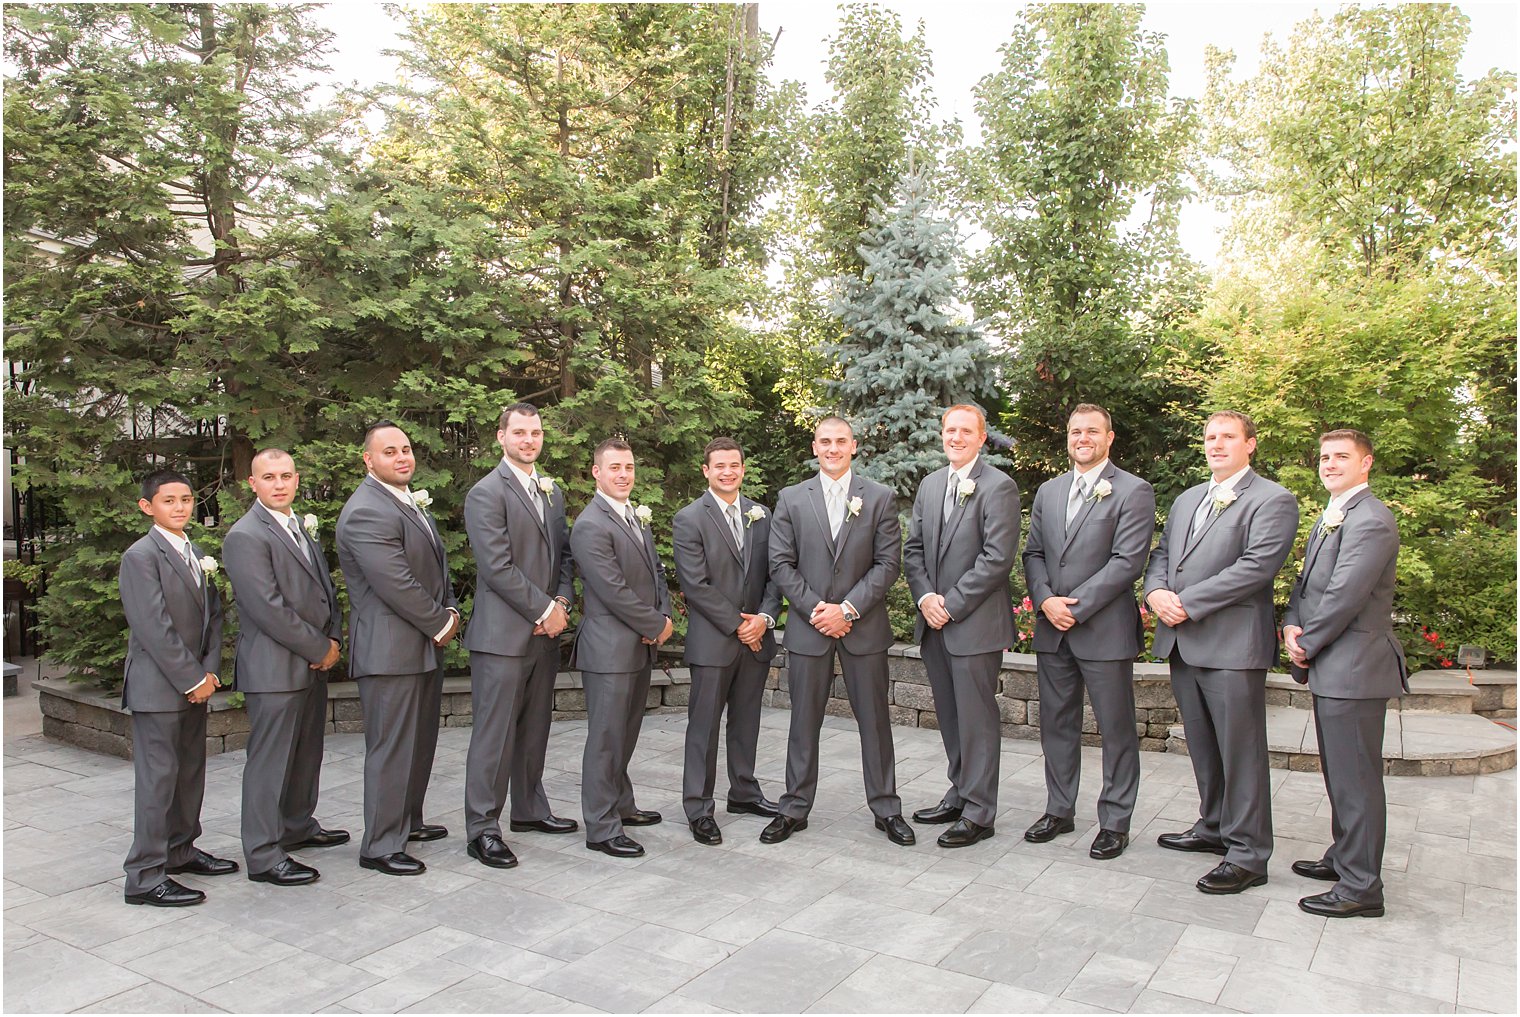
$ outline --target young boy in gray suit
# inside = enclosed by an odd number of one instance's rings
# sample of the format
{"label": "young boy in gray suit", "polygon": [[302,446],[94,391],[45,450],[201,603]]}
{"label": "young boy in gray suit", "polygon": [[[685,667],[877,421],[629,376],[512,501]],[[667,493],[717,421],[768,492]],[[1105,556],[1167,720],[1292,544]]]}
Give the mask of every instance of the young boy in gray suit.
{"label": "young boy in gray suit", "polygon": [[205,783],[207,701],[220,684],[222,609],[218,593],[207,574],[215,570],[215,559],[201,556],[184,532],[195,510],[195,496],[188,479],[175,471],[154,471],[142,483],[138,507],[155,525],[123,554],[119,572],[119,590],[130,631],[124,673],[123,702],[131,713],[134,777],[134,839],[125,862],[125,903],[173,908],[205,901],[205,892],[183,886],[170,877],[175,874],[222,875],[238,871],[238,863],[215,857],[195,847]]}

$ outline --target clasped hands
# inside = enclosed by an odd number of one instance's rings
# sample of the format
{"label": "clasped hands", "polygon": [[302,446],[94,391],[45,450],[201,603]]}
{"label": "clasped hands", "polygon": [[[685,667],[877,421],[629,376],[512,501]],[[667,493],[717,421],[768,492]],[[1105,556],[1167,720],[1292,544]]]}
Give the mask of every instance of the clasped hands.
{"label": "clasped hands", "polygon": [[641,642],[645,645],[659,646],[668,640],[673,633],[673,620],[668,616],[666,616],[661,634],[656,639],[652,639],[645,637],[641,637]]}
{"label": "clasped hands", "polygon": [[945,599],[943,595],[936,593],[929,593],[922,598],[918,606],[926,622],[932,629],[939,630],[953,620],[945,606]]}
{"label": "clasped hands", "polygon": [[1174,627],[1188,620],[1189,616],[1183,606],[1179,595],[1169,589],[1155,589],[1146,598],[1146,602],[1157,615],[1161,622]]}
{"label": "clasped hands", "polygon": [[452,607],[447,609],[451,616],[451,620],[449,626],[439,637],[434,640],[436,645],[440,647],[447,645],[458,634],[461,627],[461,617],[458,610]]}
{"label": "clasped hands", "polygon": [[557,598],[551,604],[549,614],[533,628],[533,635],[542,635],[556,638],[568,627],[569,617],[567,607],[563,601]]}
{"label": "clasped hands", "polygon": [[853,626],[851,621],[845,617],[842,605],[819,602],[813,609],[809,621],[817,631],[829,638],[841,638],[849,633]]}
{"label": "clasped hands", "polygon": [[222,687],[217,675],[207,672],[201,683],[185,694],[190,703],[199,705],[205,703],[218,688]]}
{"label": "clasped hands", "polygon": [[764,615],[740,612],[740,616],[742,620],[735,633],[740,642],[753,652],[759,652],[762,640],[767,629],[767,623]]}
{"label": "clasped hands", "polygon": [[1303,632],[1303,628],[1295,625],[1284,625],[1282,630],[1284,646],[1287,651],[1291,663],[1301,668],[1309,667],[1307,655],[1298,642],[1298,638]]}

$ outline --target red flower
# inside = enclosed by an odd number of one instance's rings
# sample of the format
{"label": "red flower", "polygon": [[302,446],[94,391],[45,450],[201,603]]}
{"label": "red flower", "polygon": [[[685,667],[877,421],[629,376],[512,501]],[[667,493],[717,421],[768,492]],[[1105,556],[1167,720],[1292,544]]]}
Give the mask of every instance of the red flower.
{"label": "red flower", "polygon": [[1022,606],[1024,610],[1032,610],[1033,608],[1031,597],[1027,596],[1022,601]]}
{"label": "red flower", "polygon": [[1443,658],[1438,662],[1442,668],[1449,668],[1453,666],[1454,663],[1451,659]]}

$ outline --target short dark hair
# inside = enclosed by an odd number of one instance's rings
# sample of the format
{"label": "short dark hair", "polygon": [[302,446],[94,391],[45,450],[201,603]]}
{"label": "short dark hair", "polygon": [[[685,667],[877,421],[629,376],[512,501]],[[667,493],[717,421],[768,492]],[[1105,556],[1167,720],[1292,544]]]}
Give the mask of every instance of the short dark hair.
{"label": "short dark hair", "polygon": [[739,452],[742,464],[746,459],[741,445],[732,437],[720,436],[711,440],[704,448],[704,466],[710,465],[711,455],[719,451],[735,451]]}
{"label": "short dark hair", "polygon": [[593,454],[594,465],[600,466],[605,452],[612,450],[633,452],[632,446],[624,438],[613,437],[604,440],[595,447]]}
{"label": "short dark hair", "polygon": [[390,419],[379,419],[366,426],[363,439],[363,448],[368,451],[372,436],[379,430],[389,428],[394,428],[402,431],[403,435],[406,435],[409,442],[409,436],[403,427]]}
{"label": "short dark hair", "polygon": [[1257,436],[1256,426],[1250,416],[1240,411],[1226,410],[1220,410],[1210,414],[1205,423],[1205,427],[1215,419],[1228,419],[1236,421],[1242,428],[1246,438],[1251,439]]}
{"label": "short dark hair", "polygon": [[170,469],[161,469],[151,472],[143,478],[140,487],[140,496],[142,500],[152,501],[161,488],[169,484],[179,483],[184,485],[194,493],[194,487],[190,480],[181,472]]}
{"label": "short dark hair", "polygon": [[293,457],[290,453],[283,449],[275,447],[269,447],[258,450],[251,459],[251,463],[256,463],[261,459],[280,457],[284,457],[292,459],[293,464]]}
{"label": "short dark hair", "polygon": [[1367,456],[1375,455],[1372,441],[1368,435],[1359,430],[1351,428],[1343,428],[1329,431],[1321,434],[1319,440],[1321,445],[1328,441],[1346,440],[1351,441],[1362,455]]}
{"label": "short dark hair", "polygon": [[826,424],[836,423],[844,425],[854,438],[853,427],[849,421],[841,416],[837,415],[828,415],[817,421],[814,428],[814,436],[817,436],[819,429]]}
{"label": "short dark hair", "polygon": [[1099,404],[1082,402],[1076,405],[1068,415],[1068,426],[1072,417],[1078,414],[1089,413],[1101,414],[1104,418],[1106,429],[1112,431],[1112,418],[1108,411]]}
{"label": "short dark hair", "polygon": [[510,417],[514,414],[529,416],[540,416],[540,411],[534,404],[524,401],[519,401],[504,408],[500,415],[498,423],[498,430],[506,430]]}

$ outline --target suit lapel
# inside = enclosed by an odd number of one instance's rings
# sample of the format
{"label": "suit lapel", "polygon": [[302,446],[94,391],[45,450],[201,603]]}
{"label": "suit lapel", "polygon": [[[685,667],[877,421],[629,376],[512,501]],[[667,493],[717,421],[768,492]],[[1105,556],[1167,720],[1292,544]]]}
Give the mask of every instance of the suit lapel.
{"label": "suit lapel", "polygon": [[[1232,508],[1246,492],[1255,476],[1254,471],[1248,469],[1242,477],[1235,484],[1232,489],[1237,496],[1236,501],[1221,510],[1211,508],[1207,514],[1202,525],[1187,544],[1179,561],[1186,558],[1197,547],[1216,521]],[[1207,495],[1208,487],[1204,486],[1201,493],[1200,500]],[[1197,512],[1197,503],[1194,503],[1192,511]]]}
{"label": "suit lapel", "polygon": [[[1097,506],[1099,500],[1094,494],[1090,494],[1079,510],[1070,527],[1066,529],[1062,546],[1063,551],[1070,545],[1089,515]],[[1064,492],[1062,520],[1064,524],[1064,508],[1069,502],[1071,485],[1075,483],[1075,475],[1069,472]],[[1110,460],[1097,479],[1111,481],[1115,468]]]}
{"label": "suit lapel", "polygon": [[863,505],[863,479],[857,474],[852,473],[851,482],[846,495],[846,503],[838,541],[832,549],[834,561],[838,560],[843,548],[847,544],[854,529],[859,528],[852,525],[852,518],[858,520],[858,516],[852,517],[849,508],[849,503],[857,498],[861,498]]}
{"label": "suit lapel", "polygon": [[639,533],[637,537],[616,513],[606,499],[594,496],[595,500],[601,507],[610,525],[620,534],[621,538],[632,543],[638,548],[641,559],[653,578],[655,573],[648,546],[649,542],[643,527],[639,526]]}
{"label": "suit lapel", "polygon": [[[171,568],[185,584],[187,588],[194,596],[203,601],[204,593],[184,559],[177,550],[173,548],[163,536],[154,529],[153,536],[156,545],[169,563]],[[193,541],[190,545],[190,553],[194,554]]]}
{"label": "suit lapel", "polygon": [[312,577],[320,582],[310,542],[303,530],[301,539],[306,540],[309,554],[303,556],[293,543],[287,532],[280,532],[282,528],[269,511],[259,506],[249,510],[256,513],[268,530],[270,537],[276,544],[280,545],[301,564]]}
{"label": "suit lapel", "polygon": [[714,497],[709,492],[703,495],[704,506],[711,521],[718,529],[720,537],[739,563],[744,564],[744,556],[739,547],[735,542],[732,531]]}
{"label": "suit lapel", "polygon": [[530,519],[535,522],[546,543],[550,542],[547,525],[550,508],[548,498],[545,498],[544,519],[539,519],[537,510],[520,481],[515,470],[504,461],[498,465],[498,472],[504,484],[526,508]]}
{"label": "suit lapel", "polygon": [[1305,563],[1299,577],[1299,583],[1304,585],[1311,570],[1317,562],[1323,549],[1334,535],[1345,525],[1345,516],[1370,493],[1370,488],[1363,488],[1342,507],[1343,521],[1335,531],[1325,532],[1319,522],[1316,523],[1317,536],[1312,530],[1308,548],[1306,550]]}
{"label": "suit lapel", "polygon": [[944,520],[943,509],[950,468],[946,466],[930,476],[927,483],[926,496],[929,502],[925,510],[923,539],[927,553],[926,562],[931,568],[930,580],[932,584],[938,585],[938,564],[944,537]]}
{"label": "suit lapel", "polygon": [[[809,501],[812,505],[815,517],[821,531],[825,544],[833,557],[837,559],[837,553],[836,542],[831,532],[826,505],[823,494],[821,482],[816,474],[813,479],[805,482],[805,486]],[[841,537],[844,535],[841,528]]]}
{"label": "suit lapel", "polygon": [[399,513],[405,521],[416,528],[431,539],[435,532],[429,523],[425,523],[418,511],[408,508],[388,489],[371,475],[366,477],[365,483],[372,485],[375,492],[384,502],[394,507],[395,511]]}
{"label": "suit lapel", "polygon": [[[949,545],[954,535],[968,511],[970,503],[975,497],[974,493],[963,499],[957,494],[954,508],[938,544],[938,554],[943,555],[944,551]],[[976,463],[967,478],[974,483],[981,476],[984,466],[984,460],[979,456]],[[940,491],[940,505],[944,504],[945,490]],[[949,470],[947,466],[945,476],[946,488],[948,485]]]}

